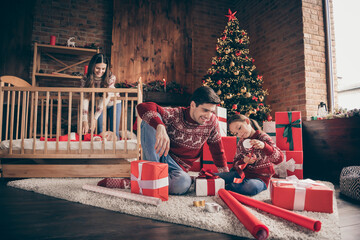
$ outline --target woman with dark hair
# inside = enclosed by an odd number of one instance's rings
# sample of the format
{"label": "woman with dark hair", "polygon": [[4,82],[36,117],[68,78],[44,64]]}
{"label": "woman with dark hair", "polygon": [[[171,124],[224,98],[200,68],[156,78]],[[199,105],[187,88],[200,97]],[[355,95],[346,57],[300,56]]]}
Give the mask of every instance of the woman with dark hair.
{"label": "woman with dark hair", "polygon": [[[110,71],[110,64],[108,58],[104,54],[100,53],[93,56],[89,63],[88,72],[81,80],[81,87],[100,88],[115,88],[116,77]],[[90,130],[94,132],[95,128],[96,120],[97,124],[98,133],[103,133],[103,98],[100,98],[99,102],[96,107],[96,111],[94,115],[94,119],[91,119],[91,126],[89,130],[88,111],[90,98],[90,94],[85,96],[82,108],[82,133],[85,134]],[[109,99],[114,96],[114,93],[108,93],[105,99],[105,104],[107,112],[107,116],[109,116],[110,120],[110,131],[114,131],[113,127],[114,101]],[[116,128],[115,132],[118,139],[120,139],[119,132],[120,119],[121,111],[121,100],[116,100]]]}

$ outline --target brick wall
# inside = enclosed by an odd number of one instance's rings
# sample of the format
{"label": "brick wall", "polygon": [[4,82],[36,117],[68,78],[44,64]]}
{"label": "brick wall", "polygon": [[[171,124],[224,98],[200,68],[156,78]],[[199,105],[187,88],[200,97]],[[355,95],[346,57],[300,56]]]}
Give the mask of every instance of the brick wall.
{"label": "brick wall", "polygon": [[263,87],[268,89],[270,93],[266,101],[272,107],[272,116],[277,111],[301,111],[303,119],[307,119],[316,114],[318,104],[322,101],[327,102],[325,43],[325,37],[322,0],[305,0],[301,1],[295,0],[284,1],[278,0],[265,1],[257,0],[250,1],[240,0],[236,3],[237,16],[244,29],[248,31],[250,38],[250,54],[256,59],[255,64],[260,73],[264,75],[264,83]]}
{"label": "brick wall", "polygon": [[[84,45],[93,43],[101,47],[100,51],[105,53],[110,57],[111,47],[113,4],[113,0],[104,0],[100,1],[92,0],[37,0],[35,5],[33,26],[32,41],[45,44],[49,44],[51,35],[56,35],[56,45],[66,45],[66,42],[69,37],[75,37],[76,46],[83,47]],[[48,74],[60,68],[58,63],[46,56],[42,56],[42,62],[41,69]],[[69,65],[73,64],[78,59],[73,56],[59,56]],[[85,64],[66,72],[70,74],[77,71],[83,73]]]}
{"label": "brick wall", "polygon": [[[317,112],[318,105],[321,101],[326,103],[329,107],[328,98],[326,62],[327,60],[326,51],[325,20],[323,2],[322,0],[303,0],[303,20],[305,63],[305,68],[306,74],[305,78],[306,94],[306,110],[308,116],[314,116]],[[333,66],[334,74],[334,93],[336,93],[337,84],[336,69],[336,62],[333,60],[334,68]],[[333,17],[332,19],[332,40],[333,38],[332,49],[333,59],[335,59],[334,32]],[[331,8],[332,10],[332,3]]]}
{"label": "brick wall", "polygon": [[217,42],[217,38],[219,38],[224,30],[228,20],[225,16],[227,13],[229,8],[233,9],[233,1],[229,0],[223,1],[197,0],[193,6],[193,35],[192,39],[193,63],[193,90],[202,85],[202,79],[204,75],[206,75],[207,71],[211,66],[211,58],[217,54],[215,49]]}

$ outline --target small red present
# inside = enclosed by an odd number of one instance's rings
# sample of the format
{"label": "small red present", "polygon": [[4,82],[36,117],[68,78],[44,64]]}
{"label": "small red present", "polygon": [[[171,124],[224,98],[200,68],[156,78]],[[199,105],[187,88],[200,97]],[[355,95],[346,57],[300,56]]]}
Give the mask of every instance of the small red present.
{"label": "small red present", "polygon": [[299,179],[303,179],[303,151],[282,151],[284,155],[284,157],[283,162],[280,163],[276,165],[274,165],[275,175],[272,177],[279,178],[285,178],[289,176],[294,175]]}
{"label": "small red present", "polygon": [[301,111],[295,111],[291,112],[275,112],[276,134],[276,145],[282,150],[299,151],[303,151],[302,138],[302,132],[301,115]]}
{"label": "small red present", "polygon": [[[227,164],[230,170],[233,164],[233,160],[236,153],[237,143],[237,138],[235,137],[222,137],[222,140],[227,160]],[[209,147],[207,143],[205,143],[203,147],[203,159],[202,157],[203,168],[206,169],[210,170],[214,172],[217,172],[217,168],[214,163]]]}
{"label": "small red present", "polygon": [[199,172],[201,169],[201,160],[200,158],[194,162],[193,163],[192,167],[188,170],[190,171]]}
{"label": "small red present", "polygon": [[168,187],[169,183],[168,178],[168,164],[148,161],[142,160],[137,161],[131,161],[131,192],[134,193],[160,198],[163,201],[167,201],[169,192]]}
{"label": "small red present", "polygon": [[328,187],[325,184],[308,179],[304,180],[298,180],[295,176],[291,176],[286,179],[271,179],[270,184],[270,192],[272,204],[276,206],[290,210],[303,211],[301,210],[309,211],[331,213],[333,212],[333,190]]}
{"label": "small red present", "polygon": [[219,190],[223,188],[225,188],[225,180],[215,175],[212,171],[206,170],[201,170],[198,177],[195,180],[195,186],[196,196],[212,196],[216,195]]}

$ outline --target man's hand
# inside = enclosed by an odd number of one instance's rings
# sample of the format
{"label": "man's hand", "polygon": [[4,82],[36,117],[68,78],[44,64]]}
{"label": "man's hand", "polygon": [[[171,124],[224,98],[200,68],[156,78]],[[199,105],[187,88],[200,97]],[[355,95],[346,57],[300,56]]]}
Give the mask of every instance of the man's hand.
{"label": "man's hand", "polygon": [[168,134],[167,134],[165,126],[161,124],[159,124],[156,129],[156,140],[154,148],[155,148],[157,154],[159,154],[159,156],[163,156],[161,155],[167,156],[170,148],[170,140]]}

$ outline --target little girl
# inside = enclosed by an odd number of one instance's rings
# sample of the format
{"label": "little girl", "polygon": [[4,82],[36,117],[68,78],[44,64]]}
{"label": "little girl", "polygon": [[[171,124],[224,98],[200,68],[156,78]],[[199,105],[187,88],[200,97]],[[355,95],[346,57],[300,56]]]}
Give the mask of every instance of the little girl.
{"label": "little girl", "polygon": [[[94,55],[90,61],[87,74],[81,81],[81,87],[109,88],[115,88],[116,77],[110,72],[110,63],[107,57],[106,58],[104,54],[101,53]],[[119,131],[121,110],[121,100],[116,100],[116,113],[113,112],[114,106],[113,108],[114,103],[110,98],[115,95],[113,93],[109,93],[105,99],[105,104],[106,108],[110,121],[110,131],[114,131],[113,128],[113,114],[116,114],[116,128],[115,132],[118,139],[120,139]],[[103,100],[102,95],[96,109],[96,111],[94,115],[94,119],[91,119],[91,125],[90,130],[93,131],[95,130],[95,124],[97,119],[98,123],[98,134],[102,133],[103,129]],[[89,93],[84,99],[82,108],[83,116],[82,120],[83,122],[82,127],[83,125],[82,134],[85,134],[89,132],[88,115],[89,103],[91,96]]]}
{"label": "little girl", "polygon": [[[228,119],[228,124],[230,132],[234,135],[240,138],[238,144],[233,166],[230,172],[218,173],[217,175],[225,180],[226,189],[242,194],[252,196],[257,194],[267,189],[270,179],[274,173],[273,163],[277,164],[283,161],[283,154],[279,148],[274,143],[269,135],[262,131],[258,123],[254,120],[242,115],[236,114]],[[246,139],[249,139],[249,147],[243,144]]]}

